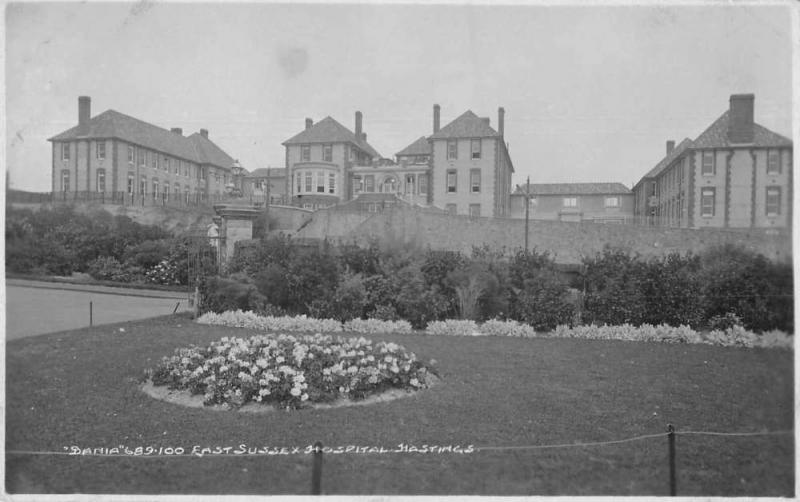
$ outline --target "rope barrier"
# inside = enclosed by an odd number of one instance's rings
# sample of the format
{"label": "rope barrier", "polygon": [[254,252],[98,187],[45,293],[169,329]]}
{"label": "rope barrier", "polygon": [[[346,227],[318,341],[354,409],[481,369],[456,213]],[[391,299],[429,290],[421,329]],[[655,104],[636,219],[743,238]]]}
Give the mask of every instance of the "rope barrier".
{"label": "rope barrier", "polygon": [[[266,453],[229,453],[223,454],[209,453],[197,454],[188,449],[176,454],[151,454],[143,453],[139,454],[121,453],[112,454],[104,453],[84,453],[43,451],[3,450],[6,455],[40,455],[94,457],[177,458],[189,456],[196,457],[226,457],[230,458],[239,457],[264,457]],[[474,446],[474,452],[489,451],[527,450],[584,447],[611,445],[669,436],[670,432],[642,435],[617,440],[533,445],[501,446]],[[696,435],[742,437],[788,435],[794,434],[794,430],[787,430],[752,432],[686,431],[675,430],[674,435]],[[392,449],[378,452],[362,451],[344,451],[339,453],[356,453],[360,454],[379,453],[418,453]],[[303,448],[293,453],[307,453]]]}

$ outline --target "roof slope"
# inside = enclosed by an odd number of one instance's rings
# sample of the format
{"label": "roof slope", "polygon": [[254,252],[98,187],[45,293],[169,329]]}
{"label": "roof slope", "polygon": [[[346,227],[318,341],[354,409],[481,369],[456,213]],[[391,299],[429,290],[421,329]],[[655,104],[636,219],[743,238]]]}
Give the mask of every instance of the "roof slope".
{"label": "roof slope", "polygon": [[286,168],[276,168],[270,167],[268,168],[258,168],[249,173],[246,177],[251,178],[263,178],[272,177],[277,178],[286,176]]}
{"label": "roof slope", "polygon": [[[737,145],[729,142],[727,134],[730,118],[730,112],[729,110],[724,113],[701,134],[694,140],[692,148],[723,148]],[[759,147],[776,147],[791,146],[793,141],[768,129],[754,122],[754,140],[752,146]]]}
{"label": "roof slope", "polygon": [[328,116],[282,143],[284,145],[322,143],[350,143],[355,145],[363,150],[373,157],[379,158],[380,154],[362,138],[356,138],[355,134],[347,128],[331,117]]}
{"label": "roof slope", "polygon": [[694,144],[689,138],[685,138],[675,148],[652,168],[643,178],[649,178],[657,176],[682,154]]}
{"label": "roof slope", "polygon": [[460,116],[429,137],[429,139],[471,138],[492,137],[499,136],[498,132],[489,126],[489,119],[480,118],[470,110],[468,110]]}
{"label": "roof slope", "polygon": [[[631,194],[631,190],[621,183],[609,182],[602,182],[600,183],[558,183],[536,184],[530,184],[530,195],[593,195],[616,194]],[[526,194],[526,185],[518,185],[514,194]]]}
{"label": "roof slope", "polygon": [[65,141],[77,139],[88,139],[115,138],[149,148],[187,160],[203,164],[210,164],[220,167],[229,168],[233,161],[231,157],[211,141],[196,133],[189,137],[184,136],[113,110],[108,110],[90,119],[85,130],[82,134],[78,125],[48,139],[51,141]]}
{"label": "roof slope", "polygon": [[426,137],[423,136],[418,139],[406,147],[396,154],[396,156],[413,155],[431,155],[431,145]]}

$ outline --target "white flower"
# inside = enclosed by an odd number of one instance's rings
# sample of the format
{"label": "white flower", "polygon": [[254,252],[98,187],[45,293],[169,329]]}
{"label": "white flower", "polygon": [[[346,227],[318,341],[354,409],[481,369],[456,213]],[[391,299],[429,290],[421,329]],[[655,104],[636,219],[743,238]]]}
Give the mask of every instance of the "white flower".
{"label": "white flower", "polygon": [[419,387],[420,385],[420,383],[418,379],[417,378],[413,378],[410,380],[410,384],[416,387]]}
{"label": "white flower", "polygon": [[293,387],[290,392],[291,395],[294,396],[299,396],[301,395],[301,391],[299,388],[295,387]]}
{"label": "white flower", "polygon": [[308,394],[303,393],[301,397],[301,401],[305,401],[308,400],[309,397]]}

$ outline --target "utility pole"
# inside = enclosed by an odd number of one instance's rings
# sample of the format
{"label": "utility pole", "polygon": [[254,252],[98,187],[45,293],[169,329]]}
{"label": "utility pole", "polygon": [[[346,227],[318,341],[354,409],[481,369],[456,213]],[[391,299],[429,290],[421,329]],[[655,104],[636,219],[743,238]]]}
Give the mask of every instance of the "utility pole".
{"label": "utility pole", "polygon": [[527,179],[526,190],[526,197],[525,220],[525,249],[526,255],[528,251],[529,235],[529,218],[530,196],[530,178],[528,175]]}

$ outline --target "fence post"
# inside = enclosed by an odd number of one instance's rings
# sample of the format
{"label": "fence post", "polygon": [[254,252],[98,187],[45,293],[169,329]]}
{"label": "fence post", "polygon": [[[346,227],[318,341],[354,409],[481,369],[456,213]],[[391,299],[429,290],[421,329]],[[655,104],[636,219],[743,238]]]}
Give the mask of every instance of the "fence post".
{"label": "fence post", "polygon": [[93,303],[91,300],[89,303],[89,312],[90,328],[93,324]]}
{"label": "fence post", "polygon": [[675,432],[672,423],[667,425],[668,436],[669,458],[669,466],[670,496],[676,496],[676,476],[675,453]]}
{"label": "fence post", "polygon": [[321,442],[317,441],[314,445],[313,454],[314,455],[312,472],[312,484],[311,491],[312,495],[321,495],[321,481],[323,446]]}

